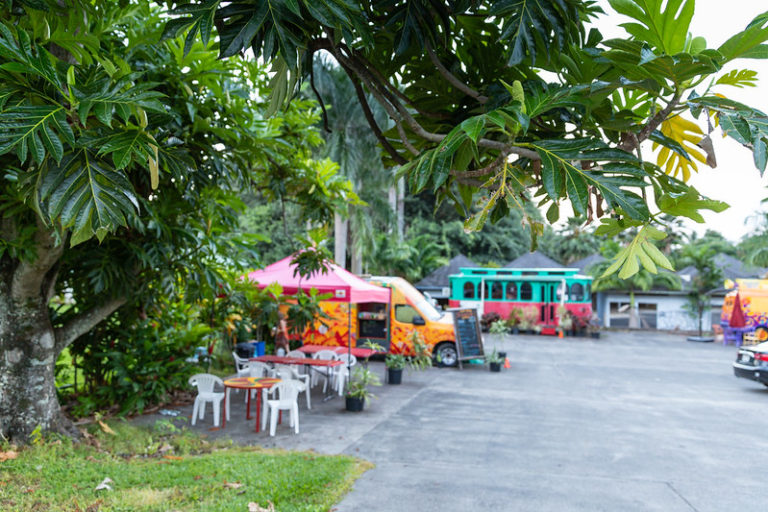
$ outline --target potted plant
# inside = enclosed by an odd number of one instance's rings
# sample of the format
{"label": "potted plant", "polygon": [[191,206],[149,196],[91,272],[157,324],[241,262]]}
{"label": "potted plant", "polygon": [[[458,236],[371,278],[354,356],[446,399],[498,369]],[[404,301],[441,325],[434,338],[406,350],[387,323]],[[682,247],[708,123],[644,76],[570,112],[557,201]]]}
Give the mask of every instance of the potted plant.
{"label": "potted plant", "polygon": [[540,332],[540,326],[537,324],[539,316],[539,310],[534,306],[528,306],[523,308],[521,324],[521,331],[524,324],[526,333],[530,334],[536,332],[536,327],[539,327],[538,331]]}
{"label": "potted plant", "polygon": [[385,362],[388,374],[387,382],[393,385],[397,385],[401,384],[403,371],[408,361],[404,355],[400,354],[390,354],[392,353],[386,355]]}
{"label": "potted plant", "polygon": [[583,336],[586,332],[588,327],[589,321],[589,317],[585,315],[574,315],[573,318],[573,330],[575,336]]}
{"label": "potted plant", "polygon": [[490,372],[501,372],[501,366],[504,360],[496,350],[494,349],[491,353],[486,359],[489,364]]}
{"label": "potted plant", "polygon": [[370,370],[365,365],[357,365],[349,382],[346,397],[346,410],[356,412],[362,411],[366,400],[376,396],[369,390],[369,386],[381,386],[379,377]]}
{"label": "potted plant", "polygon": [[587,331],[593,339],[600,339],[600,334],[599,330],[600,328],[600,320],[597,314],[593,314],[588,320],[587,325]]}
{"label": "potted plant", "polygon": [[480,320],[481,330],[483,332],[488,332],[491,324],[501,319],[501,315],[496,312],[487,312],[482,315]]}
{"label": "potted plant", "polygon": [[432,350],[426,343],[422,335],[417,331],[413,331],[412,338],[412,344],[414,352],[414,355],[407,360],[408,365],[411,370],[420,371],[432,367]]}
{"label": "potted plant", "polygon": [[510,311],[507,321],[509,327],[512,334],[519,334],[520,330],[519,327],[523,317],[523,312],[522,308],[517,306],[513,306]]}
{"label": "potted plant", "polygon": [[[506,321],[499,320],[491,324],[489,331],[492,334],[497,335],[501,337],[501,341],[504,342],[508,333],[508,329]],[[506,356],[506,352],[499,352],[498,355],[503,361]],[[493,351],[495,354],[497,350],[495,346],[494,347]]]}

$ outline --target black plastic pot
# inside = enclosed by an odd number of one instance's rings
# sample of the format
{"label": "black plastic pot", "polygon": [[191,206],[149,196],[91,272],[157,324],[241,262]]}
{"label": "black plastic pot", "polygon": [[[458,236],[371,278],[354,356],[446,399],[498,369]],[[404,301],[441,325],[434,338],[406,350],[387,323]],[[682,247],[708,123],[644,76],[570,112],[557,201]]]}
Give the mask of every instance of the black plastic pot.
{"label": "black plastic pot", "polygon": [[403,368],[387,368],[388,373],[388,377],[387,382],[390,384],[397,385],[401,384],[402,380]]}
{"label": "black plastic pot", "polygon": [[593,332],[589,334],[591,334],[591,338],[595,339],[599,339],[600,337],[600,332]]}
{"label": "black plastic pot", "polygon": [[511,333],[515,335],[519,334],[520,332],[519,328],[518,327],[514,327],[511,329]]}
{"label": "black plastic pot", "polygon": [[491,362],[489,363],[490,371],[493,372],[501,372],[501,363],[495,362]]}
{"label": "black plastic pot", "polygon": [[364,405],[364,399],[356,397],[348,396],[346,398],[346,411],[359,412],[363,411]]}
{"label": "black plastic pot", "polygon": [[499,351],[501,352],[498,352],[499,357],[503,359],[502,360],[506,359],[507,355],[507,353],[505,352]]}

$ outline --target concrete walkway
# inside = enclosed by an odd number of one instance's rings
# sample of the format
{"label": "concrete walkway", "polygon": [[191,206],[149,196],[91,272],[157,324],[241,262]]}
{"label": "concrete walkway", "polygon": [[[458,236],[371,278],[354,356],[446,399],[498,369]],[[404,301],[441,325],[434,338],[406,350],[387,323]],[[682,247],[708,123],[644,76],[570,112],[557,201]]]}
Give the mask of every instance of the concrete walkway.
{"label": "concrete walkway", "polygon": [[[341,397],[322,404],[316,393],[311,411],[301,410],[301,435],[290,434],[286,421],[275,438],[252,432],[253,421],[245,422],[241,394],[233,401],[235,414],[225,430],[209,432],[210,437],[230,436],[235,442],[326,453],[349,453],[377,464],[357,481],[352,492],[337,506],[336,511],[589,511],[764,511],[768,508],[762,464],[768,444],[765,433],[768,428],[768,392],[761,385],[734,378],[730,365],[736,356],[734,347],[688,342],[681,336],[646,333],[613,333],[600,339],[515,336],[497,345],[508,352],[513,367],[499,374],[488,373],[487,367],[471,365],[464,370],[436,369],[404,376],[404,385],[376,388],[379,397],[362,413],[345,413]],[[210,415],[195,428],[205,432],[211,424]],[[372,367],[383,375],[383,363],[373,362]],[[495,343],[487,336],[486,347]]]}

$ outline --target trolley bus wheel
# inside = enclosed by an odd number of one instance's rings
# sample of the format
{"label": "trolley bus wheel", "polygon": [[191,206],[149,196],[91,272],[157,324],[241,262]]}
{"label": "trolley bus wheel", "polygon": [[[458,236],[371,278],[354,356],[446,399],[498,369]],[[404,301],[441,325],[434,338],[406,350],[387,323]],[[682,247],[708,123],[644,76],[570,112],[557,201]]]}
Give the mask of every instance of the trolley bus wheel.
{"label": "trolley bus wheel", "polygon": [[458,356],[455,344],[452,342],[441,342],[434,350],[434,357],[436,366],[441,367],[452,367],[457,365],[458,360]]}
{"label": "trolley bus wheel", "polygon": [[757,328],[756,328],[754,333],[756,337],[759,342],[763,342],[768,341],[768,330],[764,327],[759,327]]}

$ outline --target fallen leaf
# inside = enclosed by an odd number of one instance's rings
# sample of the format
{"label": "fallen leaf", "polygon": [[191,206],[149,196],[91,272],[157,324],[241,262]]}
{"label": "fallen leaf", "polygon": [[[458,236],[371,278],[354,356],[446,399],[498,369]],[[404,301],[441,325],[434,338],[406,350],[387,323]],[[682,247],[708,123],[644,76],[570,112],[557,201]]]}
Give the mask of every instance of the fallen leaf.
{"label": "fallen leaf", "polygon": [[7,451],[5,452],[0,452],[0,462],[2,462],[6,460],[15,459],[18,457],[18,453],[14,451]]}
{"label": "fallen leaf", "polygon": [[220,430],[220,427],[211,427],[207,430],[212,431],[216,431]]}
{"label": "fallen leaf", "polygon": [[102,503],[102,500],[97,500],[97,501],[90,505],[85,509],[85,512],[98,512]]}
{"label": "fallen leaf", "polygon": [[117,435],[107,424],[100,420],[98,422],[102,430],[106,433],[112,435]]}
{"label": "fallen leaf", "polygon": [[96,490],[112,490],[112,487],[108,484],[113,483],[114,483],[109,477],[105,477],[102,481],[95,489]]}
{"label": "fallen leaf", "polygon": [[173,449],[173,447],[167,443],[165,443],[160,447],[158,448],[158,452],[163,453],[169,451]]}
{"label": "fallen leaf", "polygon": [[196,475],[192,478],[196,481],[202,479],[202,476],[200,475]]}
{"label": "fallen leaf", "polygon": [[225,482],[224,484],[224,488],[231,489],[238,489],[242,487],[244,485],[239,482]]}
{"label": "fallen leaf", "polygon": [[164,459],[175,460],[183,460],[183,457],[170,455],[164,455],[163,457]]}
{"label": "fallen leaf", "polygon": [[91,462],[99,462],[91,455],[90,455],[86,457],[86,461],[87,460]]}
{"label": "fallen leaf", "polygon": [[248,512],[274,512],[274,506],[272,502],[268,500],[268,507],[266,508],[261,507],[258,503],[252,502],[248,502]]}

